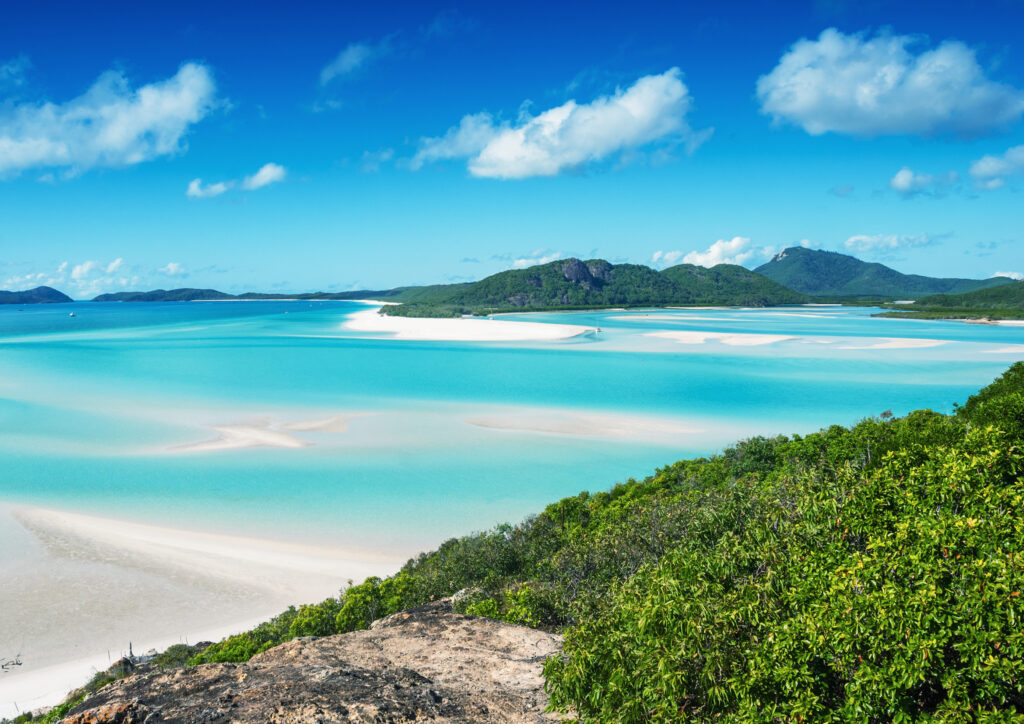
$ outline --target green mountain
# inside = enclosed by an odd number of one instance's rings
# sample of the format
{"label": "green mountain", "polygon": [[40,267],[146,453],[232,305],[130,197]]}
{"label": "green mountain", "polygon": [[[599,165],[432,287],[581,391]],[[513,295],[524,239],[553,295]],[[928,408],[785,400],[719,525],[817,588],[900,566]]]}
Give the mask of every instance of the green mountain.
{"label": "green mountain", "polygon": [[20,292],[0,291],[0,304],[29,304],[52,303],[64,303],[73,301],[70,297],[59,291],[47,286],[41,286],[36,288]]}
{"label": "green mountain", "polygon": [[599,259],[586,261],[570,258],[528,268],[501,272],[471,284],[441,286],[416,290],[415,296],[397,295],[394,300],[403,302],[402,306],[385,309],[387,313],[408,316],[433,315],[446,312],[450,314],[539,309],[687,305],[730,305],[761,306],[802,303],[805,297],[762,276],[738,266],[720,265],[711,269],[686,264],[659,271],[637,264],[615,264]]}
{"label": "green mountain", "polygon": [[155,302],[234,299],[234,296],[211,289],[179,288],[181,289],[167,290],[159,289],[146,292],[123,292],[98,295],[93,301],[98,302]]}
{"label": "green mountain", "polygon": [[841,253],[808,249],[801,247],[790,247],[776,255],[768,262],[754,271],[787,287],[809,295],[833,297],[884,297],[917,299],[924,296],[938,294],[961,294],[1006,284],[1012,280],[1000,277],[982,280],[951,278],[936,278],[917,275],[906,275],[878,263],[869,263]]}

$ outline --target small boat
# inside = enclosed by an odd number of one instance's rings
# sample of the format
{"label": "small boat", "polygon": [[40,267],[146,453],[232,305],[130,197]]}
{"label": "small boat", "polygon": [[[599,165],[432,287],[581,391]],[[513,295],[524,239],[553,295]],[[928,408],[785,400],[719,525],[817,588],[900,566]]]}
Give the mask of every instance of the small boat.
{"label": "small boat", "polygon": [[69,317],[74,317],[76,316],[74,312],[70,312],[72,313],[69,313]]}

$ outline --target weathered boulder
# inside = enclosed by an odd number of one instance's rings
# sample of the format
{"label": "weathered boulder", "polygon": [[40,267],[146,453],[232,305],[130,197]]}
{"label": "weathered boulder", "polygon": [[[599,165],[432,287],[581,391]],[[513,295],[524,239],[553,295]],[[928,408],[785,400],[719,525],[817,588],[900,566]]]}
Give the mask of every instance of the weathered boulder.
{"label": "weathered boulder", "polygon": [[109,685],[74,708],[64,720],[70,724],[133,724],[137,722],[467,722],[539,722],[559,719],[543,711],[547,703],[541,672],[544,659],[560,651],[561,637],[525,627],[453,613],[448,600],[395,614],[374,623],[370,630],[319,638],[299,638],[271,649],[244,663],[213,664],[138,674]]}

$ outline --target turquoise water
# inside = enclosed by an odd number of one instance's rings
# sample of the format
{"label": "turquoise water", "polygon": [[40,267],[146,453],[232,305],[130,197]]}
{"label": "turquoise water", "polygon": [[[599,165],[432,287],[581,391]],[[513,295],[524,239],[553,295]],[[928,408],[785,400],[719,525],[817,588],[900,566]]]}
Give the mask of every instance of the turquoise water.
{"label": "turquoise water", "polygon": [[[446,538],[526,516],[562,496],[604,488],[680,458],[711,453],[749,434],[808,433],[832,423],[850,424],[888,409],[899,415],[923,406],[947,412],[1024,355],[1024,328],[871,318],[872,310],[807,307],[788,310],[657,310],[508,316],[512,319],[593,326],[597,335],[556,342],[474,343],[398,341],[386,335],[345,331],[345,317],[367,306],[342,302],[220,302],[157,304],[99,303],[0,307],[0,499],[188,527],[415,553]],[[348,430],[288,432],[307,446],[198,451],[180,447],[217,438],[216,427],[241,425],[281,431],[286,423],[344,417]],[[615,436],[554,430],[527,422],[552,415],[652,419],[671,430]],[[751,346],[710,338],[698,345],[648,333],[702,332],[787,337]]]}

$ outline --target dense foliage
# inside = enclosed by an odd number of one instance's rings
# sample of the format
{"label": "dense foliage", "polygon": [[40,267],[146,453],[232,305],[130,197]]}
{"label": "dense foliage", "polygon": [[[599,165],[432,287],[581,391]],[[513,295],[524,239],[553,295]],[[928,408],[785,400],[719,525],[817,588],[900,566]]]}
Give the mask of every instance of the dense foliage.
{"label": "dense foliage", "polygon": [[949,278],[935,278],[918,275],[905,275],[881,264],[864,262],[854,257],[838,253],[791,246],[754,271],[796,291],[821,297],[881,297],[901,299],[915,299],[926,295],[945,294],[962,294],[1005,284],[1010,280],[998,277],[984,280]]}
{"label": "dense foliage", "polygon": [[443,286],[419,290],[415,296],[403,295],[401,307],[387,308],[385,313],[404,316],[451,316],[458,313],[489,313],[509,311],[679,305],[717,305],[764,306],[806,302],[805,297],[742,267],[733,265],[719,265],[711,269],[685,264],[658,271],[642,265],[628,264],[615,265],[603,260],[566,259],[524,269],[504,271],[471,284]]}
{"label": "dense foliage", "polygon": [[997,721],[1024,719],[1024,444],[1024,363],[1018,363],[949,416],[923,410],[895,420],[888,412],[850,428],[835,426],[805,437],[751,438],[710,458],[679,461],[640,481],[630,479],[606,492],[565,498],[526,521],[449,541],[411,560],[394,577],[368,579],[321,603],[290,609],[256,629],[224,640],[193,656],[191,663],[244,660],[294,636],[323,635],[365,628],[384,615],[453,594],[457,610],[566,633],[564,654],[548,661],[544,669],[553,705],[569,709],[586,721]]}
{"label": "dense foliage", "polygon": [[1000,286],[959,295],[934,295],[922,298],[911,305],[889,308],[899,310],[887,313],[881,316],[905,316],[924,318],[972,318],[985,317],[990,319],[1013,318],[1024,318],[1024,281],[1008,282]]}

